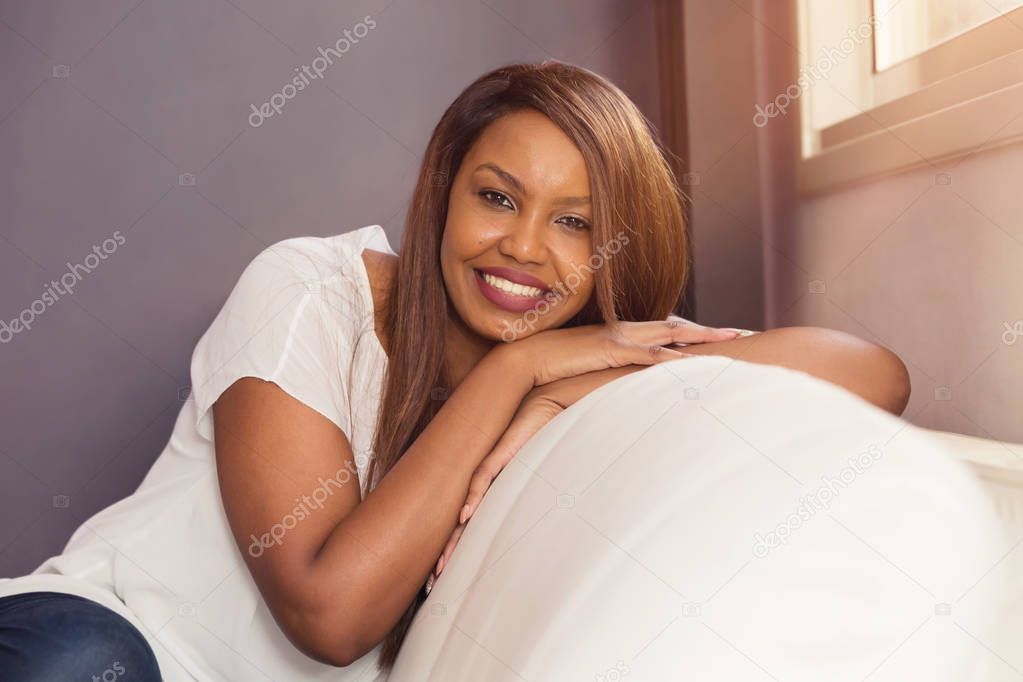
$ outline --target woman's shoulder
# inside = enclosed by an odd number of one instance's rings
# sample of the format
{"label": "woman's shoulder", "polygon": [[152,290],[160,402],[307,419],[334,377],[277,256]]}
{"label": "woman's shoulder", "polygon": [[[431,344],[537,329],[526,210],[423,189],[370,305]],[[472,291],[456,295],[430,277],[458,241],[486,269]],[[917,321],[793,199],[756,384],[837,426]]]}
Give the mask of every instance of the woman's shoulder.
{"label": "woman's shoulder", "polygon": [[[199,343],[197,350],[218,353],[239,344],[247,345],[254,336],[271,340],[275,349],[287,350],[292,347],[287,341],[306,331],[353,338],[361,334],[372,317],[373,291],[385,288],[392,257],[381,226],[372,225],[334,236],[305,236],[288,238],[267,246],[246,265],[217,315]],[[363,260],[363,252],[374,254]]]}
{"label": "woman's shoulder", "polygon": [[[341,234],[323,237],[315,236],[303,236],[287,238],[270,245],[257,255],[254,262],[278,268],[283,276],[292,276],[304,282],[315,283],[325,283],[343,275],[351,276],[355,268],[360,267],[359,258],[366,252],[372,252],[385,259],[391,256],[396,261],[382,227],[378,225],[370,225]],[[365,258],[362,264],[369,268]]]}
{"label": "woman's shoulder", "polygon": [[384,324],[383,313],[387,306],[391,284],[397,272],[398,256],[392,253],[367,248],[361,253],[369,284],[373,310],[374,328],[382,347],[389,350],[388,341]]}
{"label": "woman's shoulder", "polygon": [[217,315],[195,347],[190,368],[199,432],[208,438],[212,432],[208,411],[219,395],[237,379],[248,376],[275,382],[295,397],[325,415],[345,430],[349,428],[346,381],[357,344],[368,330],[372,317],[370,292],[360,259],[366,248],[388,248],[381,226],[371,226],[330,237],[296,237],[279,241],[265,248],[245,267]]}
{"label": "woman's shoulder", "polygon": [[398,258],[395,254],[368,248],[361,253],[371,287],[375,291],[387,291],[396,275],[397,270]]}

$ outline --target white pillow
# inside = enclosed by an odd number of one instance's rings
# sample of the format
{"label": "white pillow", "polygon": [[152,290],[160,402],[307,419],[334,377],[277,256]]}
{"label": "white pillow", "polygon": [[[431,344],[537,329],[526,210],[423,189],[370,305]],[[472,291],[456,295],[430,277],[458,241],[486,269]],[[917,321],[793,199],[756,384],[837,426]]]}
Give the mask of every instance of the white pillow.
{"label": "white pillow", "polygon": [[970,682],[992,656],[986,648],[1000,613],[1004,575],[992,569],[1010,546],[986,493],[970,470],[921,430],[844,390],[800,372],[712,355],[671,361],[621,378],[586,396],[536,434],[494,483],[413,624],[391,676],[391,682],[442,681],[690,680],[891,681]]}
{"label": "white pillow", "polygon": [[984,661],[984,674],[976,679],[986,682],[1020,682],[1023,678],[1023,649],[1020,645],[1020,638],[1023,633],[1023,444],[1004,442],[945,432],[927,430],[928,434],[946,444],[951,452],[970,467],[984,485],[1008,534],[1007,546],[996,564],[991,568],[992,578],[986,578],[980,589],[992,586],[1003,580],[1008,586],[1003,601],[1003,618],[991,640],[983,642],[989,654]]}

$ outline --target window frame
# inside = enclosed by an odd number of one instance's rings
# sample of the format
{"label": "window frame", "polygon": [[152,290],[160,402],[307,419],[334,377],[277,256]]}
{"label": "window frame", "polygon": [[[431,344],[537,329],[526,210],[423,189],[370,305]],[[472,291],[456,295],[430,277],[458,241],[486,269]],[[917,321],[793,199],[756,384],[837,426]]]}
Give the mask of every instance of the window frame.
{"label": "window frame", "polygon": [[[799,106],[800,124],[797,185],[801,193],[811,194],[920,167],[924,167],[1023,140],[1023,7],[967,31],[920,54],[878,71],[872,57],[869,66],[860,65],[862,77],[874,103],[850,118],[819,129],[812,128],[809,114],[813,96],[822,96],[812,87]],[[797,0],[800,43],[804,54],[809,43],[808,7],[811,0]],[[871,21],[871,1],[863,0],[857,5],[864,21]],[[870,35],[871,55],[875,54],[874,35]]]}

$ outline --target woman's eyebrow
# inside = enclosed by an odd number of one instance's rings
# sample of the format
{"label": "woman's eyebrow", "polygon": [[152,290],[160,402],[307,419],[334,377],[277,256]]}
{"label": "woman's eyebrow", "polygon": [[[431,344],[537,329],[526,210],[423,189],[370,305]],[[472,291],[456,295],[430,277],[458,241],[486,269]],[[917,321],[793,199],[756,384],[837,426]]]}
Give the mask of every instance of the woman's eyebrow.
{"label": "woman's eyebrow", "polygon": [[573,197],[566,197],[558,198],[551,203],[556,206],[578,206],[590,204],[591,200],[590,196],[577,196]]}
{"label": "woman's eyebrow", "polygon": [[489,170],[499,177],[505,182],[514,188],[523,195],[529,196],[522,182],[515,176],[501,168],[496,164],[491,162],[487,162],[477,166],[476,171],[485,170]]}
{"label": "woman's eyebrow", "polygon": [[[520,180],[510,173],[501,168],[497,164],[490,162],[486,162],[478,166],[475,170],[489,170],[499,177],[509,185],[525,196],[529,194]],[[571,196],[556,199],[552,203],[558,206],[576,206],[589,204],[592,199],[588,196]]]}

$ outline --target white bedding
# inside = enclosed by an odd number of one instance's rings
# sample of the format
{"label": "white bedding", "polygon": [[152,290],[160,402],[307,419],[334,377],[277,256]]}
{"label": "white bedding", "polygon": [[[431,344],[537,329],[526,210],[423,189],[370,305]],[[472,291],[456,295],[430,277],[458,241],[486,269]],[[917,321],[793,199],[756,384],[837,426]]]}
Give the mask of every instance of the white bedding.
{"label": "white bedding", "polygon": [[390,678],[392,682],[675,680],[893,681],[966,682],[1018,680],[1023,661],[1010,641],[1020,621],[1007,590],[1021,591],[1008,575],[1019,534],[999,518],[991,489],[940,440],[834,386],[799,372],[710,356],[676,360],[618,379],[572,406],[535,435],[493,485],[415,621]]}
{"label": "white bedding", "polygon": [[1020,682],[1023,678],[1023,579],[1023,445],[937,431],[928,431],[929,435],[940,440],[979,477],[994,504],[1008,537],[1005,551],[990,571],[1007,585],[1002,604],[1003,620],[996,628],[992,639],[984,644],[990,649],[983,661],[982,672],[976,679],[986,682]]}

